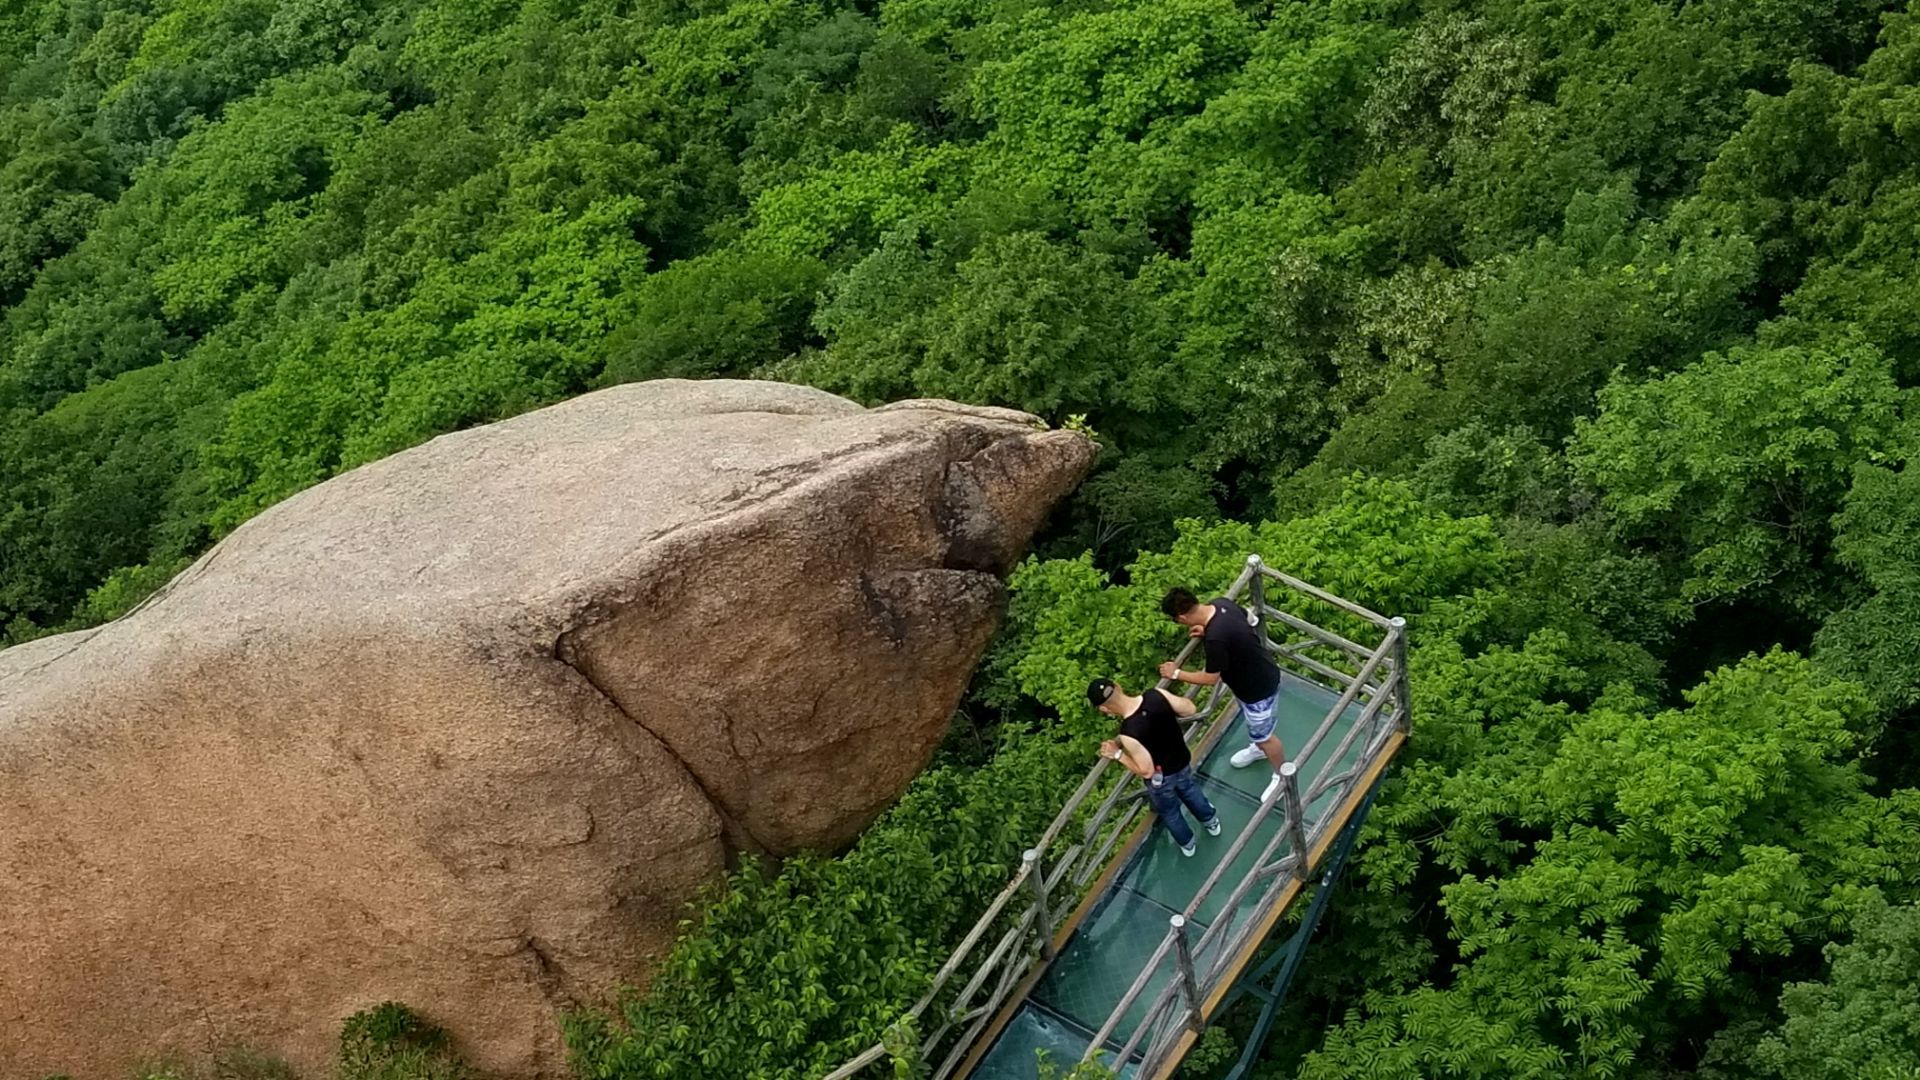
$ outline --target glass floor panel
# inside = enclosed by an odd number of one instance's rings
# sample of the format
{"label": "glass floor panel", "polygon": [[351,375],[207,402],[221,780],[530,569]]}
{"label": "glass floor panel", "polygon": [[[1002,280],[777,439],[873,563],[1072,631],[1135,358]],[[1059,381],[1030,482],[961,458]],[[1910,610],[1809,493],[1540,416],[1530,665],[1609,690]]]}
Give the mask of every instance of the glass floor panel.
{"label": "glass floor panel", "polygon": [[[1283,672],[1276,708],[1275,730],[1290,758],[1298,755],[1339,698],[1332,691]],[[1202,780],[1239,790],[1257,801],[1274,773],[1270,764],[1262,760],[1244,768],[1234,769],[1229,761],[1233,753],[1248,745],[1244,720],[1236,714],[1231,725],[1202,764]],[[1346,730],[1345,726],[1358,718],[1364,707],[1357,701],[1346,710],[1342,724],[1329,733],[1327,740],[1316,753],[1316,760],[1325,760]],[[1303,766],[1302,779],[1311,782]]]}
{"label": "glass floor panel", "polygon": [[[1126,887],[1112,893],[1079,929],[1032,992],[1031,997],[1092,1032],[1100,1029],[1169,931],[1171,910]],[[1170,975],[1173,964],[1162,964],[1120,1024],[1122,1030],[1132,1031]],[[1190,931],[1198,935],[1204,928],[1190,923]]]}
{"label": "glass floor panel", "polygon": [[[1225,947],[1251,919],[1265,910],[1265,895],[1272,883],[1270,879],[1251,886],[1232,911],[1224,915],[1225,925],[1214,940],[1196,954],[1196,965],[1204,985],[1209,970],[1216,964]],[[1288,924],[1284,919],[1276,924],[1274,933],[1285,932]]]}
{"label": "glass floor panel", "polygon": [[[1192,859],[1181,857],[1169,834],[1157,823],[1049,968],[971,1075],[984,1080],[1030,1080],[1037,1075],[1035,1050],[1047,1049],[1055,1063],[1067,1068],[1078,1060],[1169,930],[1169,915],[1184,909],[1251,816],[1273,771],[1262,762],[1243,769],[1232,769],[1228,758],[1246,744],[1243,722],[1237,719],[1200,765],[1201,786],[1222,817],[1223,833],[1214,838],[1195,828],[1199,853]],[[1298,753],[1339,698],[1334,692],[1283,672],[1275,729],[1290,753]],[[1196,946],[1208,923],[1220,917],[1224,903],[1279,824],[1277,815],[1252,839],[1188,926]],[[1330,767],[1336,772],[1350,767],[1364,749],[1359,739],[1339,763],[1331,763],[1332,752],[1364,709],[1355,702],[1299,774],[1304,789]],[[1171,952],[1118,1027],[1110,1052],[1126,1040],[1173,973]],[[1230,916],[1234,929],[1257,916],[1268,882],[1252,885]],[[1307,810],[1310,821],[1331,810],[1336,792],[1329,792]],[[1217,955],[1230,933],[1224,932],[1207,953]],[[1196,956],[1202,975],[1214,956]]]}
{"label": "glass floor panel", "polygon": [[[1220,836],[1210,836],[1196,827],[1196,856],[1183,857],[1168,831],[1156,823],[1152,833],[1122,880],[1130,887],[1175,912],[1186,908],[1256,811],[1257,803],[1237,791],[1214,789],[1208,792],[1223,827]],[[1195,914],[1195,926],[1212,922],[1236,881],[1254,868],[1255,862],[1265,844],[1280,827],[1282,815],[1274,811],[1262,825]],[[1214,787],[1203,782],[1203,791]]]}
{"label": "glass floor panel", "polygon": [[[971,1075],[978,1080],[1038,1080],[1038,1054],[1043,1050],[1062,1075],[1083,1057],[1093,1034],[1029,1001],[1012,1019],[993,1049]],[[1130,1063],[1118,1072],[1122,1080],[1133,1080],[1137,1067]]]}

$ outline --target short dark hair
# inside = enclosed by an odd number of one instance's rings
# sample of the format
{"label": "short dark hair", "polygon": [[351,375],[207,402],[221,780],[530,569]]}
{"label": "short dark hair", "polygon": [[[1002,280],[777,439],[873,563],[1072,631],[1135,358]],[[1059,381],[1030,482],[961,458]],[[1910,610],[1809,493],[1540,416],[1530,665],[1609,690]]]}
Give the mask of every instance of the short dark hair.
{"label": "short dark hair", "polygon": [[1161,603],[1162,612],[1170,618],[1178,618],[1185,615],[1196,607],[1198,603],[1197,597],[1190,590],[1175,587],[1166,593]]}
{"label": "short dark hair", "polygon": [[1090,703],[1097,708],[1102,705],[1112,696],[1116,689],[1114,682],[1105,678],[1098,678],[1091,681],[1087,688],[1087,696]]}

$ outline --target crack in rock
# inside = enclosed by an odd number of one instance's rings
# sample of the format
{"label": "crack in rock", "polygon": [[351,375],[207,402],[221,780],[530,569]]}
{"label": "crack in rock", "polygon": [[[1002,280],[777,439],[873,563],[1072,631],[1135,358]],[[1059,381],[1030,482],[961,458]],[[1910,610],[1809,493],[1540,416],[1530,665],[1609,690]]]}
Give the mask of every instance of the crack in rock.
{"label": "crack in rock", "polygon": [[572,672],[624,718],[649,736],[682,772],[710,806],[722,825],[723,841],[727,845],[729,865],[740,853],[767,854],[772,847],[744,824],[733,817],[721,801],[696,772],[678,754],[669,742],[626,708],[615,695],[602,686],[592,672],[590,663],[584,663],[573,643],[573,629],[558,636],[553,649],[553,658]]}

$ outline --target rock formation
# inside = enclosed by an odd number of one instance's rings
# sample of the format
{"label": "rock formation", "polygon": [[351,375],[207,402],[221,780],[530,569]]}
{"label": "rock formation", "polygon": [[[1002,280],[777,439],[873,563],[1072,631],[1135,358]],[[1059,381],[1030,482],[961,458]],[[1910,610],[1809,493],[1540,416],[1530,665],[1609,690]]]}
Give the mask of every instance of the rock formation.
{"label": "rock formation", "polygon": [[0,1077],[117,1076],[138,1056],[241,1042],[324,1068],[343,1016],[384,999],[405,1000],[448,1026],[476,1065],[512,1077],[561,1073],[555,1010],[636,975],[670,939],[687,901],[741,849],[778,853],[844,844],[895,798],[938,743],[1001,610],[1004,575],[1050,509],[1091,464],[1092,445],[1018,413],[922,401],[869,410],[822,392],[778,384],[661,382],[612,388],[489,427],[460,432],[340,476],[268,510],[224,540],[141,609],[112,625],[0,651]]}

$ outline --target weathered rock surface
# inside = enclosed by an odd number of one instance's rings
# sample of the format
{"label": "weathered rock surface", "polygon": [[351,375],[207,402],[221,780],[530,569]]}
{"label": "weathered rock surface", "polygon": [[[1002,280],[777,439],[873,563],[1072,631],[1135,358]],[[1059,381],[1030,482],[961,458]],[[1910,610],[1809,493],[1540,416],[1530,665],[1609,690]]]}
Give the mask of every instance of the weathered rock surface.
{"label": "weathered rock surface", "polygon": [[110,626],[0,651],[0,1077],[117,1076],[139,1056],[245,1042],[317,1069],[330,1060],[340,1018],[383,999],[403,999],[448,1025],[476,1065],[511,1076],[553,1075],[563,1070],[554,1009],[632,977],[670,937],[685,902],[741,848],[779,853],[847,842],[891,801],[930,755],[999,616],[1004,574],[1053,504],[1084,475],[1094,448],[1074,433],[1041,431],[1023,414],[922,401],[869,410],[824,393],[778,384],[661,382],[613,388],[505,422],[456,434],[341,476],[274,507],[228,537],[144,608]]}

